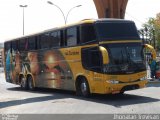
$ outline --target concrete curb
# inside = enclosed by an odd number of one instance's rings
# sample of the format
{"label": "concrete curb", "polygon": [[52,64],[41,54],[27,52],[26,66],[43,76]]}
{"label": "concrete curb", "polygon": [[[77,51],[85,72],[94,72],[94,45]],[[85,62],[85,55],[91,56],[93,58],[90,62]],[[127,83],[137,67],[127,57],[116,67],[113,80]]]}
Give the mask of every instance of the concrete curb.
{"label": "concrete curb", "polygon": [[158,79],[152,78],[154,79],[150,78],[148,79],[148,83],[160,83],[160,79]]}
{"label": "concrete curb", "polygon": [[148,81],[148,83],[160,83],[160,80],[154,80],[152,81]]}
{"label": "concrete curb", "polygon": [[154,79],[156,80],[149,80],[146,86],[149,87],[160,87],[160,80]]}

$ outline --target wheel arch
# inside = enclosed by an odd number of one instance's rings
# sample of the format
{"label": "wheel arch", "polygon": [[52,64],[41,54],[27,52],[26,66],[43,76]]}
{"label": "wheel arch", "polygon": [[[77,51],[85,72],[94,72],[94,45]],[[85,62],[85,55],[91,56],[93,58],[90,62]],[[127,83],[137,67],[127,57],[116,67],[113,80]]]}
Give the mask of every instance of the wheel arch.
{"label": "wheel arch", "polygon": [[28,73],[26,77],[27,79],[25,80],[28,80],[29,77],[32,77],[34,88],[36,85],[35,84],[35,80],[33,75],[30,73],[29,74]]}
{"label": "wheel arch", "polygon": [[21,77],[25,77],[26,76],[22,73],[20,73],[18,77],[18,81],[20,85],[21,83]]}
{"label": "wheel arch", "polygon": [[80,88],[79,87],[80,82],[82,82],[82,78],[84,78],[88,84],[90,92],[91,92],[91,87],[89,81],[86,76],[82,75],[78,75],[76,78],[75,84],[76,92],[78,88],[78,92]]}

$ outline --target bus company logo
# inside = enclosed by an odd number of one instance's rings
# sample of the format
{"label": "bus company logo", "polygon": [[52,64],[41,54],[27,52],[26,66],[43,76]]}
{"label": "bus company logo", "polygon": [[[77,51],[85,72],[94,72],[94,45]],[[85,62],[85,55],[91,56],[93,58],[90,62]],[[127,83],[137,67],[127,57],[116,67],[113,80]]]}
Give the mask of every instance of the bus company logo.
{"label": "bus company logo", "polygon": [[2,120],[18,120],[18,115],[12,114],[2,114]]}
{"label": "bus company logo", "polygon": [[79,52],[77,51],[67,51],[66,50],[65,55],[79,55]]}

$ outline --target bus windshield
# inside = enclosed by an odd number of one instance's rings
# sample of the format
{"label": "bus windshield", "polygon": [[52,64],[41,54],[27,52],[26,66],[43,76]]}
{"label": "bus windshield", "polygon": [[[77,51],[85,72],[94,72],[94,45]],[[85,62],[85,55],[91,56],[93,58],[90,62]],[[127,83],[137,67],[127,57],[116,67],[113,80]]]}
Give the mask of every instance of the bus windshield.
{"label": "bus windshield", "polygon": [[144,61],[143,52],[142,47],[140,43],[127,43],[125,44],[111,44],[103,45],[109,52],[110,61],[109,64],[105,65],[104,64],[104,69],[105,73],[115,74],[119,73],[117,74],[123,73],[121,74],[132,73],[140,72],[146,70],[145,64]]}
{"label": "bus windshield", "polygon": [[123,21],[110,21],[112,22],[106,21],[108,22],[97,22],[95,26],[96,26],[97,38],[98,36],[99,41],[110,40],[140,40],[140,38],[138,34],[137,29],[134,23],[134,22],[127,21],[123,22],[125,21],[121,22]]}

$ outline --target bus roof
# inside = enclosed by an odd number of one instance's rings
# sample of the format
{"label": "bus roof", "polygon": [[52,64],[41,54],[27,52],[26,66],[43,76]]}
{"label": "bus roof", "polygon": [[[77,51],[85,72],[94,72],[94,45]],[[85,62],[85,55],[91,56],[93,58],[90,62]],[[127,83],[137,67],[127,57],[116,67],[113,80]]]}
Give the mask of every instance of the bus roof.
{"label": "bus roof", "polygon": [[65,25],[49,29],[45,30],[44,30],[40,32],[29,34],[24,36],[11,39],[5,41],[5,42],[10,41],[19,40],[17,39],[22,39],[25,38],[23,39],[30,37],[31,36],[35,36],[43,33],[50,32],[55,30],[62,29],[69,27],[71,27],[77,25],[86,24],[90,24],[98,22],[134,22],[130,20],[119,19],[111,18],[103,18],[101,19],[85,19],[75,23]]}

